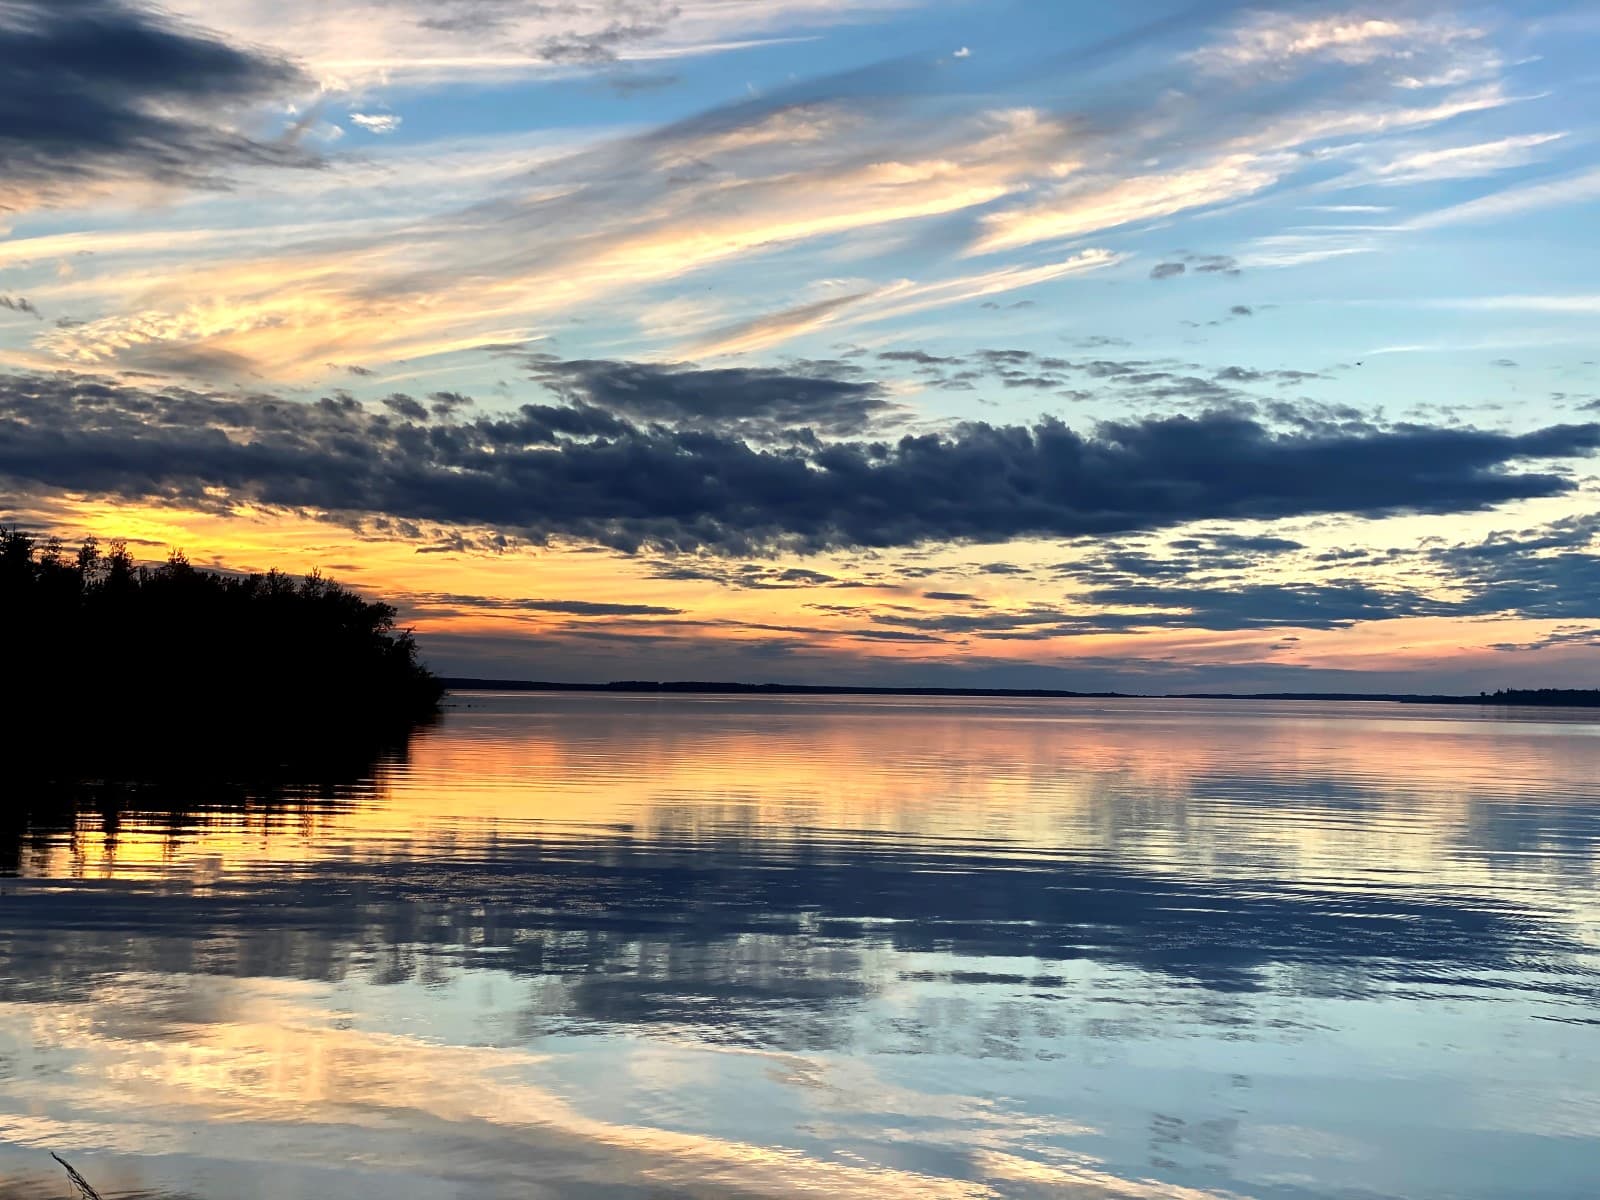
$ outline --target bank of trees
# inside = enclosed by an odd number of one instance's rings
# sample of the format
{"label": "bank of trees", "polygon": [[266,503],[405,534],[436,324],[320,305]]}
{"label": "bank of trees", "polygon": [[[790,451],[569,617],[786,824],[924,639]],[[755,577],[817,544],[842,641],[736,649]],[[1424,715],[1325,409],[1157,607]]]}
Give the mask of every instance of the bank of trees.
{"label": "bank of trees", "polygon": [[0,733],[13,763],[31,756],[70,770],[78,759],[86,771],[172,766],[230,754],[260,761],[291,759],[323,748],[399,735],[437,709],[441,685],[421,664],[410,632],[396,628],[394,609],[315,574],[300,579],[279,572],[242,576],[197,569],[179,552],[157,566],[139,565],[121,540],[102,547],[92,538],[73,550],[15,529],[0,529]]}
{"label": "bank of trees", "polygon": [[1480,693],[1479,702],[1494,704],[1542,706],[1547,707],[1600,707],[1600,689],[1565,689],[1541,688],[1537,689],[1501,689],[1491,693]]}

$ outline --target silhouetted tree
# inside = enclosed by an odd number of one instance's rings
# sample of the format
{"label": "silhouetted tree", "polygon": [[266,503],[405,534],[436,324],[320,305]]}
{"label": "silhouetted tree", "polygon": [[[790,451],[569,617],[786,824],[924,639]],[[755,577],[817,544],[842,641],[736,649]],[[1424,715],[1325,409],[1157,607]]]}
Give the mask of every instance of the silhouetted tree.
{"label": "silhouetted tree", "polygon": [[411,632],[396,628],[394,607],[364,597],[315,573],[300,580],[277,571],[243,577],[195,569],[180,550],[156,567],[137,565],[124,540],[113,540],[105,551],[90,537],[69,561],[55,539],[43,545],[25,531],[0,527],[0,691],[8,762],[30,760],[54,772],[122,773],[191,763],[200,755],[257,763],[287,760],[334,743],[364,744],[400,733],[437,709],[441,685],[420,663]]}

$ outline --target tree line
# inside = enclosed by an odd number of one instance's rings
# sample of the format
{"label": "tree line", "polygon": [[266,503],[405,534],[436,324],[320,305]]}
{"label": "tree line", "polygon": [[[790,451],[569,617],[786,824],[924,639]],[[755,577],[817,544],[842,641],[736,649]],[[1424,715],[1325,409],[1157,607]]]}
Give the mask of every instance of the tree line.
{"label": "tree line", "polygon": [[230,754],[267,762],[292,759],[314,747],[363,743],[402,733],[437,710],[442,686],[422,664],[411,632],[396,627],[396,610],[321,576],[294,577],[276,570],[244,576],[198,569],[178,550],[157,566],[138,564],[124,541],[86,540],[70,553],[60,540],[0,527],[0,654],[5,664],[0,690],[9,760],[27,759],[61,771],[173,766]]}

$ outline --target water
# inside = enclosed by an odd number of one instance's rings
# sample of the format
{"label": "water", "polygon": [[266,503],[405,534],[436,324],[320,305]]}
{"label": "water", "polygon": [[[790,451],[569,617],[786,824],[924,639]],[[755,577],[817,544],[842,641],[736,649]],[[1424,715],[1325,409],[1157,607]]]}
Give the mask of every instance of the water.
{"label": "water", "polygon": [[54,1148],[106,1193],[231,1198],[772,1197],[1580,1198],[1600,1192],[1600,724],[1584,714],[1349,704],[476,695],[363,782],[299,801],[202,806],[188,817],[88,814],[12,838],[0,910],[0,1194],[63,1196]]}

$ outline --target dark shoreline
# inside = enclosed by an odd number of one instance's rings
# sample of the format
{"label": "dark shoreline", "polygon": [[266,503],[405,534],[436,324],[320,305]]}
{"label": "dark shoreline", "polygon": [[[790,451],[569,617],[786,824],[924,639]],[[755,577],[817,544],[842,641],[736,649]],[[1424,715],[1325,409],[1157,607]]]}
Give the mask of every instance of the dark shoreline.
{"label": "dark shoreline", "polygon": [[1323,693],[1311,692],[1221,693],[1217,692],[1153,693],[1095,692],[1048,689],[963,688],[937,687],[891,687],[734,683],[703,681],[650,681],[624,680],[601,683],[580,683],[443,676],[440,681],[448,692],[520,691],[637,694],[879,696],[1047,699],[1192,699],[1254,701],[1329,701],[1471,705],[1514,707],[1600,708],[1600,690],[1532,690],[1473,695],[1442,695],[1395,693]]}

